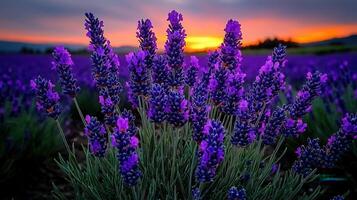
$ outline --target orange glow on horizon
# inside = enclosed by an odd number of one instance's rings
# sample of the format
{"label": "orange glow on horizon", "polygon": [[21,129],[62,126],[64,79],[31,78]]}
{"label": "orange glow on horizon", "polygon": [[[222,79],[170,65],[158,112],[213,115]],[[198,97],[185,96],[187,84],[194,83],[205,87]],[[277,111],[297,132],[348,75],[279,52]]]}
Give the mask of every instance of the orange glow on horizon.
{"label": "orange glow on horizon", "polygon": [[[246,19],[241,20],[243,36],[243,46],[255,44],[260,40],[276,37],[280,39],[290,40],[300,43],[306,43],[324,40],[337,37],[343,37],[357,33],[357,24],[337,24],[325,25],[321,24],[311,25],[306,25],[298,21],[280,20],[272,18],[270,19]],[[184,24],[187,34],[185,51],[190,52],[211,50],[220,46],[223,40],[225,23],[221,21],[209,21],[206,25],[201,25],[200,21],[192,20],[188,17]],[[64,35],[54,33],[50,34],[30,32],[16,32],[8,30],[0,30],[0,40],[34,43],[71,44],[87,45],[89,40],[85,35],[85,31],[81,29],[77,30],[73,34],[69,33]],[[138,46],[138,42],[135,36],[135,24],[127,23],[122,27],[131,26],[126,28],[110,29],[106,30],[105,34],[114,47],[126,45]],[[154,31],[158,39],[158,43],[159,51],[163,49],[166,38],[165,30],[167,26],[167,22],[154,23]],[[267,28],[276,26],[276,30],[271,28]],[[63,24],[65,20],[61,21]]]}
{"label": "orange glow on horizon", "polygon": [[186,39],[186,44],[187,46],[186,51],[190,52],[199,51],[203,51],[208,50],[215,49],[221,45],[223,39],[221,37],[203,36],[188,36]]}

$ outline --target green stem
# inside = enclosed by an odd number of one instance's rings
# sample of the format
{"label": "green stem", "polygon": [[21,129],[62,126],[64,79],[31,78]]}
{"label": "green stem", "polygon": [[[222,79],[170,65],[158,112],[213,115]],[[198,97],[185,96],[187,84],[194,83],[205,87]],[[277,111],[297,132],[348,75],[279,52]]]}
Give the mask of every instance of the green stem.
{"label": "green stem", "polygon": [[75,104],[77,110],[79,114],[83,124],[85,127],[86,124],[83,114],[79,106],[78,102],[76,98],[73,98],[73,100]]}
{"label": "green stem", "polygon": [[62,139],[66,149],[69,155],[71,154],[71,151],[66,139],[65,135],[58,119],[55,120],[60,133]]}

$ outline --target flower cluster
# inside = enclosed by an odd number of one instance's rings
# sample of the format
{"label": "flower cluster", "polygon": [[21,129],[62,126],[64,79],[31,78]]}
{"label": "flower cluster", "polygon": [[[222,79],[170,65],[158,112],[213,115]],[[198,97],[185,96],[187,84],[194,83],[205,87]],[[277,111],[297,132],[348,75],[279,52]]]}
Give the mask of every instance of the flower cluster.
{"label": "flower cluster", "polygon": [[165,56],[161,55],[156,55],[154,58],[152,72],[152,77],[153,83],[161,84],[162,85],[166,88],[168,89],[169,87],[169,81],[168,76],[169,78],[170,71],[167,65],[167,60]]}
{"label": "flower cluster", "polygon": [[153,60],[156,53],[157,46],[156,43],[157,39],[154,32],[152,30],[153,27],[151,21],[148,19],[145,20],[143,19],[139,21],[138,20],[138,25],[136,35],[139,41],[141,50],[145,51],[145,63],[147,68],[151,69],[153,64]]}
{"label": "flower cluster", "polygon": [[357,139],[357,114],[347,114],[342,120],[342,124],[340,130],[329,138],[324,150],[325,150],[324,161],[323,167],[331,168],[335,166],[336,162],[351,148],[352,143],[354,139]]}
{"label": "flower cluster", "polygon": [[99,102],[101,106],[101,110],[104,115],[105,124],[106,124],[113,127],[114,126],[115,126],[116,119],[117,117],[115,105],[111,99],[110,97],[106,98],[103,96],[99,96]]}
{"label": "flower cluster", "polygon": [[334,196],[331,200],[344,200],[345,198],[341,195],[336,195],[338,196]]}
{"label": "flower cluster", "polygon": [[338,132],[332,135],[325,146],[321,147],[318,139],[308,140],[308,145],[305,147],[304,145],[300,147],[296,150],[298,157],[293,166],[294,171],[305,176],[309,174],[313,169],[318,168],[330,168],[335,167],[337,161],[341,158],[344,153],[346,153],[351,146],[353,140],[357,138],[357,114],[347,114],[342,120],[342,125]]}
{"label": "flower cluster", "polygon": [[241,26],[238,21],[237,21],[230,19],[227,23],[225,29],[225,35],[224,40],[220,48],[221,54],[220,59],[224,68],[227,69],[232,70],[230,71],[240,70],[240,63],[242,59],[241,52],[240,52],[242,36],[241,30]]}
{"label": "flower cluster", "polygon": [[64,47],[60,46],[54,49],[53,56],[54,61],[52,62],[53,68],[57,71],[59,78],[60,84],[64,94],[68,95],[73,98],[74,98],[79,89],[77,85],[77,81],[74,77],[72,71],[73,62],[70,54]]}
{"label": "flower cluster", "polygon": [[308,139],[308,143],[306,146],[304,145],[301,146],[296,149],[297,158],[298,158],[294,163],[292,167],[292,168],[295,172],[304,176],[306,176],[310,174],[314,169],[319,167],[321,165],[323,153],[324,153],[323,150],[320,145],[319,139]]}
{"label": "flower cluster", "polygon": [[199,64],[199,62],[196,56],[191,56],[190,59],[190,63],[187,68],[185,76],[185,82],[189,87],[193,87],[196,82],[198,74]]}
{"label": "flower cluster", "polygon": [[210,109],[210,108],[207,104],[207,94],[204,83],[201,82],[201,83],[196,86],[193,90],[193,95],[191,99],[191,103],[190,116],[192,124],[193,139],[197,142],[201,142],[203,138],[203,132],[204,126],[206,123],[208,119],[208,113]]}
{"label": "flower cluster", "polygon": [[38,110],[46,112],[48,116],[57,119],[59,115],[61,112],[59,104],[59,100],[60,98],[58,94],[54,89],[55,86],[51,83],[51,81],[45,79],[40,76],[39,75],[37,79],[31,80],[30,84],[31,88],[35,91],[36,95],[36,105]]}
{"label": "flower cluster", "polygon": [[237,119],[234,126],[233,135],[231,139],[231,143],[240,147],[244,147],[252,143],[256,138],[256,130],[247,122],[242,120]]}
{"label": "flower cluster", "polygon": [[226,92],[225,94],[227,75],[228,77],[228,73],[226,69],[220,66],[216,69],[215,73],[210,78],[208,87],[210,92],[210,97],[214,105],[219,106],[220,106],[223,104],[223,100],[225,99]]}
{"label": "flower cluster", "polygon": [[226,87],[225,91],[226,95],[225,95],[222,107],[222,111],[227,114],[232,115],[236,115],[239,109],[239,103],[242,98],[244,94],[244,86],[243,88],[244,80],[246,74],[239,72],[232,72],[234,73],[229,73],[228,79],[226,81]]}
{"label": "flower cluster", "polygon": [[119,75],[119,65],[120,65],[118,57],[114,52],[110,44],[110,41],[105,38],[103,29],[104,23],[97,18],[91,13],[86,13],[85,28],[87,31],[87,35],[90,39],[89,49],[92,53],[91,57],[92,63],[92,73],[97,86],[101,95],[106,97],[106,98],[110,97],[114,104],[118,105],[120,99],[119,95],[122,90]]}
{"label": "flower cluster", "polygon": [[108,134],[105,129],[104,125],[99,122],[96,117],[92,117],[88,115],[85,117],[86,123],[85,130],[84,132],[88,139],[89,145],[89,149],[92,155],[99,157],[104,157],[106,153],[108,140]]}
{"label": "flower cluster", "polygon": [[116,123],[116,127],[112,136],[111,137],[112,145],[118,150],[117,157],[120,163],[120,167],[119,167],[123,180],[128,186],[132,186],[136,185],[138,181],[142,174],[139,168],[139,156],[136,151],[139,145],[139,139],[134,135],[132,135],[128,132],[129,128],[129,122],[128,118],[119,117]]}
{"label": "flower cluster", "polygon": [[223,162],[225,149],[224,144],[225,131],[223,126],[219,121],[209,120],[206,124],[204,128],[203,135],[204,133],[204,138],[199,145],[199,163],[196,170],[196,177],[199,182],[212,182],[215,176],[218,165]]}
{"label": "flower cluster", "polygon": [[186,34],[181,22],[183,19],[182,15],[174,10],[168,14],[168,21],[170,22],[169,27],[166,32],[168,37],[165,46],[165,51],[167,58],[168,65],[171,69],[171,73],[169,78],[171,87],[176,88],[182,86],[184,82],[183,66],[184,62],[184,53],[183,55],[185,44],[185,40]]}
{"label": "flower cluster", "polygon": [[182,90],[178,91],[171,90],[168,94],[168,101],[166,109],[168,123],[176,127],[180,127],[184,125],[187,121],[189,118],[189,107],[188,102],[185,98]]}
{"label": "flower cluster", "polygon": [[129,98],[133,104],[133,105],[137,105],[137,97],[141,95],[144,96],[148,96],[150,90],[151,84],[151,80],[149,76],[149,71],[145,64],[145,59],[146,53],[143,51],[139,51],[136,53],[130,53],[126,55],[126,59],[128,63],[128,67],[130,74],[130,79],[128,83],[127,84],[129,91]]}
{"label": "flower cluster", "polygon": [[307,73],[307,80],[300,91],[299,90],[297,94],[295,100],[292,104],[288,106],[288,110],[291,117],[291,118],[296,119],[300,118],[304,115],[311,110],[312,99],[321,93],[321,85],[325,83],[327,80],[327,75],[325,74],[321,74],[320,72],[310,73],[311,72]]}
{"label": "flower cluster", "polygon": [[273,111],[272,115],[269,120],[265,127],[264,131],[261,135],[261,137],[263,141],[263,143],[267,145],[271,145],[275,143],[277,138],[284,123],[286,115],[285,116],[285,111],[283,108],[277,107],[276,110]]}
{"label": "flower cluster", "polygon": [[201,200],[201,192],[199,188],[195,188],[193,189],[192,190],[192,198],[195,200]]}
{"label": "flower cluster", "polygon": [[157,84],[153,84],[153,85],[150,92],[149,107],[147,113],[148,116],[151,121],[157,123],[161,123],[166,119],[166,115],[165,108],[167,104],[167,96],[165,92],[165,90],[161,85]]}
{"label": "flower cluster", "polygon": [[268,58],[264,65],[259,69],[259,73],[252,85],[252,87],[249,93],[250,107],[250,111],[252,114],[252,121],[258,120],[258,115],[263,111],[266,106],[270,104],[273,99],[283,87],[285,82],[285,76],[280,72],[281,67],[278,62],[273,63],[272,57],[268,57]]}
{"label": "flower cluster", "polygon": [[228,191],[228,198],[226,199],[231,200],[246,200],[247,198],[247,196],[245,188],[241,187],[239,188],[232,186],[234,187],[231,187]]}

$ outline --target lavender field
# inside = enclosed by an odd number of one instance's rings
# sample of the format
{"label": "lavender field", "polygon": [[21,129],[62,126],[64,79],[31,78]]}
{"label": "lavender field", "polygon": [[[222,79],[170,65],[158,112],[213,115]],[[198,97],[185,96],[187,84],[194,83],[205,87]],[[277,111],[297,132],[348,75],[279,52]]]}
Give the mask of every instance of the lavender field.
{"label": "lavender field", "polygon": [[[289,80],[293,82],[303,80],[307,72],[314,70],[318,70],[322,72],[327,72],[338,71],[338,67],[344,62],[348,62],[348,68],[351,72],[353,74],[357,73],[357,53],[352,52],[350,53],[345,53],[321,55],[287,55],[287,59],[288,61],[285,67],[284,72]],[[8,55],[0,55],[0,71],[2,75],[6,74],[12,77],[17,78],[24,83],[28,83],[35,75],[40,75],[50,79],[55,80],[56,74],[51,68],[52,56],[50,55]],[[93,80],[91,74],[91,63],[89,55],[73,55],[74,68],[73,66],[74,73],[77,78],[83,85],[90,86],[94,86]],[[242,65],[242,69],[247,75],[247,80],[252,81],[255,77],[259,69],[265,62],[268,55],[243,55]],[[120,74],[123,80],[128,80],[128,70],[127,63],[125,60],[125,55],[119,55],[120,69]],[[200,54],[195,56],[198,56],[200,66],[207,66],[208,56]],[[189,61],[189,56],[186,56],[185,61],[187,64]]]}
{"label": "lavender field", "polygon": [[320,55],[309,55],[289,54],[289,48],[282,44],[276,45],[269,54],[243,55],[241,24],[232,18],[225,24],[223,41],[217,49],[204,54],[185,54],[187,34],[184,27],[182,14],[173,9],[168,15],[167,37],[163,52],[159,52],[152,22],[148,19],[138,20],[136,36],[139,43],[139,50],[123,55],[116,53],[104,33],[104,22],[91,13],[85,13],[84,29],[89,40],[87,54],[80,55],[72,54],[62,46],[55,47],[50,55],[0,54],[0,195],[6,199],[220,199],[238,200],[279,199],[355,199],[357,192],[357,177],[354,171],[357,165],[357,53],[349,52]]}

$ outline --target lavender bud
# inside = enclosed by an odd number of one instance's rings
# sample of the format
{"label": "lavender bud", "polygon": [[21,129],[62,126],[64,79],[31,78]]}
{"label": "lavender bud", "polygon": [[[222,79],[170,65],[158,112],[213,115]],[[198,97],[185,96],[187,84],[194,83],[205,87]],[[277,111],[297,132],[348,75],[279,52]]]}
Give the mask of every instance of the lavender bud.
{"label": "lavender bud", "polygon": [[148,116],[151,121],[157,123],[162,123],[166,118],[165,107],[167,104],[167,96],[165,92],[165,90],[161,85],[157,84],[153,84],[150,94],[149,103]]}
{"label": "lavender bud", "polygon": [[89,149],[92,155],[99,157],[104,157],[106,153],[108,140],[108,136],[103,124],[102,124],[98,121],[96,117],[92,117],[88,115],[85,117],[86,123],[85,130],[84,132],[88,139],[89,147]]}
{"label": "lavender bud", "polygon": [[72,70],[73,62],[70,54],[65,48],[60,46],[55,48],[53,54],[52,53],[54,60],[52,63],[53,67],[57,72],[59,77],[60,84],[64,94],[68,95],[73,98],[74,98],[79,89],[79,88],[76,84],[77,80],[74,78]]}
{"label": "lavender bud", "polygon": [[38,110],[43,111],[50,117],[56,119],[57,119],[59,115],[61,112],[59,104],[59,100],[60,98],[58,94],[54,89],[54,85],[50,81],[45,79],[40,76],[39,75],[37,79],[31,80],[30,84],[36,95],[36,105]]}
{"label": "lavender bud", "polygon": [[112,145],[118,150],[117,157],[120,163],[119,169],[125,184],[129,186],[135,186],[137,183],[140,177],[142,177],[142,173],[139,168],[139,156],[137,152],[136,152],[139,145],[139,139],[135,135],[131,135],[128,131],[129,127],[129,122],[128,118],[119,117],[117,120],[113,135],[111,137]]}
{"label": "lavender bud", "polygon": [[246,200],[247,198],[247,196],[245,188],[241,187],[238,188],[233,186],[234,187],[231,187],[228,191],[228,198],[226,199],[231,200]]}
{"label": "lavender bud", "polygon": [[206,124],[203,131],[204,135],[204,139],[202,141],[199,146],[199,161],[198,165],[196,169],[196,177],[199,182],[212,182],[215,176],[218,165],[222,163],[224,159],[224,154],[225,148],[224,143],[225,131],[223,125],[218,121],[213,121],[209,120]]}

